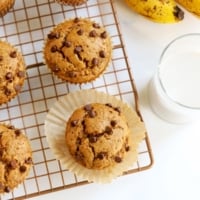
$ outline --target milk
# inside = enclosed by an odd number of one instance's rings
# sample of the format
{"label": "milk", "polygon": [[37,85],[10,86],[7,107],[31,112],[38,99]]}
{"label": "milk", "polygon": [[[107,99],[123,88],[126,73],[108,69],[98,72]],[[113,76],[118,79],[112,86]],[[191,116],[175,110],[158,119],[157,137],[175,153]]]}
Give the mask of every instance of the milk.
{"label": "milk", "polygon": [[200,120],[200,52],[196,51],[191,51],[187,52],[185,51],[181,53],[177,52],[166,57],[160,64],[154,77],[151,81],[149,87],[149,91],[150,103],[155,113],[165,120],[176,123],[183,123],[192,121],[198,119]]}

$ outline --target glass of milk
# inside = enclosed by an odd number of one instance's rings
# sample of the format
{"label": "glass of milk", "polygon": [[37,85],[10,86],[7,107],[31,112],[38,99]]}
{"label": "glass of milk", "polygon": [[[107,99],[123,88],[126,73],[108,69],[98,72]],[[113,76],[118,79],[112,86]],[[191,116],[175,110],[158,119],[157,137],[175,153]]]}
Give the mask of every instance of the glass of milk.
{"label": "glass of milk", "polygon": [[168,44],[162,53],[159,62],[156,72],[149,85],[149,96],[150,104],[154,112],[161,118],[169,122],[176,123],[184,123],[191,122],[195,120],[200,120],[200,34],[196,33],[189,34],[183,35],[175,39]]}

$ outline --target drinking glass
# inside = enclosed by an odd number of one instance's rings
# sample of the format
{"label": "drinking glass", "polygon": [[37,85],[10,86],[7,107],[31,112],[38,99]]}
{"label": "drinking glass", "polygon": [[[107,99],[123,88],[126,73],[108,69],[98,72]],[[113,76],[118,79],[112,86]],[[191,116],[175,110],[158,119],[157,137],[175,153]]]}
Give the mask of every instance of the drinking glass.
{"label": "drinking glass", "polygon": [[192,33],[179,36],[170,42],[164,49],[160,57],[159,62],[154,75],[149,85],[149,98],[152,109],[159,117],[169,122],[176,123],[185,123],[200,119],[200,33]]}

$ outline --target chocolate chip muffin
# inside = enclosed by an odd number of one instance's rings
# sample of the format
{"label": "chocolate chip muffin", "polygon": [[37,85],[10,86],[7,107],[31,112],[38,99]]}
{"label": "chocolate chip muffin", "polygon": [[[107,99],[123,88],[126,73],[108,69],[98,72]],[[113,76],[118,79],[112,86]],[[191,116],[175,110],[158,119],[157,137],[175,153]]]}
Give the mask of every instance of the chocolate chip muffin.
{"label": "chocolate chip muffin", "polygon": [[75,6],[81,5],[87,2],[87,0],[55,0],[56,2],[62,4],[66,5]]}
{"label": "chocolate chip muffin", "polygon": [[94,22],[88,19],[78,18],[65,21],[56,26],[48,35],[45,45],[44,50],[44,58],[48,67],[50,68],[52,72],[60,78],[68,82],[75,83],[84,83],[89,82],[95,79],[101,75],[104,71],[108,65],[111,58],[112,48],[111,40],[105,28]]}
{"label": "chocolate chip muffin", "polygon": [[80,178],[90,182],[101,183],[109,183],[130,169],[137,160],[138,156],[138,146],[145,137],[146,128],[140,117],[134,109],[120,99],[106,93],[92,89],[87,90],[78,90],[70,93],[60,98],[49,111],[46,117],[44,130],[48,144],[55,156],[61,163],[62,167],[70,171]]}
{"label": "chocolate chip muffin", "polygon": [[87,168],[100,170],[109,167],[116,165],[122,162],[126,153],[130,150],[130,131],[125,117],[121,111],[119,107],[114,107],[110,104],[93,103],[84,106],[74,111],[67,123],[66,134],[66,143],[69,151],[76,161]]}
{"label": "chocolate chip muffin", "polygon": [[0,3],[0,17],[2,17],[7,14],[10,9],[14,6],[15,0],[1,0]]}
{"label": "chocolate chip muffin", "polygon": [[30,144],[28,139],[20,130],[8,125],[0,124],[0,193],[7,193],[11,191],[21,183],[24,181],[27,176],[32,165],[32,152]]}
{"label": "chocolate chip muffin", "polygon": [[25,78],[26,71],[25,70],[25,64],[23,58],[21,54],[15,47],[8,43],[4,41],[0,41],[0,69],[1,67],[0,74],[0,105],[4,103],[6,103],[16,96],[21,91],[21,87],[23,86]]}

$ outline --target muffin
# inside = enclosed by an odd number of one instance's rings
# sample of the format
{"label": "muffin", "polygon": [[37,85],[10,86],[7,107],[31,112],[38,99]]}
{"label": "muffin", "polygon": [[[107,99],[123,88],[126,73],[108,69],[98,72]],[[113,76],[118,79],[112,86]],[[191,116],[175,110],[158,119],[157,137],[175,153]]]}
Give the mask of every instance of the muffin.
{"label": "muffin", "polygon": [[110,104],[92,103],[94,104],[88,104],[74,111],[67,123],[66,134],[66,143],[69,150],[74,159],[82,165],[90,169],[103,169],[107,167],[113,166],[117,164],[122,162],[126,153],[130,148],[130,131],[127,123],[125,117],[121,111],[119,107],[114,107]]}
{"label": "muffin", "polygon": [[0,105],[8,102],[17,95],[19,94],[24,83],[26,70],[25,68],[25,64],[23,58],[21,54],[15,47],[8,43],[0,40],[0,69],[1,67],[0,74]]}
{"label": "muffin", "polygon": [[86,83],[91,81],[95,79],[101,75],[104,71],[108,65],[111,59],[112,50],[112,46],[110,37],[104,27],[88,19],[78,18],[74,18],[76,19],[67,20],[63,22],[58,25],[49,33],[45,43],[44,50],[44,58],[47,65],[55,75],[65,81],[72,83]]}
{"label": "muffin", "polygon": [[72,172],[77,176],[90,182],[101,183],[108,183],[128,170],[137,160],[139,143],[145,138],[145,126],[135,111],[125,103],[113,96],[90,89],[91,90],[83,90],[69,93],[69,94],[60,98],[50,110],[45,121],[45,133],[49,145],[56,157],[61,162],[62,166]]}
{"label": "muffin", "polygon": [[0,194],[2,193],[6,193],[10,192],[15,188],[21,183],[23,182],[28,175],[31,167],[32,165],[32,152],[30,144],[28,139],[20,130],[8,125],[2,124],[0,124]]}
{"label": "muffin", "polygon": [[81,5],[87,2],[87,0],[55,0],[56,2],[62,4],[66,5],[75,6]]}
{"label": "muffin", "polygon": [[15,0],[1,0],[0,3],[0,17],[2,17],[7,14],[10,9],[14,6]]}

